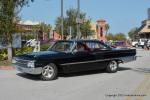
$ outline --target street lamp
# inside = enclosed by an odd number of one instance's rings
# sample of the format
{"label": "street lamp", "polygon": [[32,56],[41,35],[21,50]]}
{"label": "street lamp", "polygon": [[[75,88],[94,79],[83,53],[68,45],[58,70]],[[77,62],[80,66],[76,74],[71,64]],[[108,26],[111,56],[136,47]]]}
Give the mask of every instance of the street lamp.
{"label": "street lamp", "polygon": [[64,39],[63,27],[64,29],[63,22],[63,0],[61,0],[61,34],[62,38],[61,36],[62,40]]}

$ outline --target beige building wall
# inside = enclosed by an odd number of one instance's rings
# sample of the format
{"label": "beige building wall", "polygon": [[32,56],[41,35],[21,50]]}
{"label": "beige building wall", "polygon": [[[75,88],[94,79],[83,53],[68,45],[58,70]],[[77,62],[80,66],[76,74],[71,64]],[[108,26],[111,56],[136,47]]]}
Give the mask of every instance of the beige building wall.
{"label": "beige building wall", "polygon": [[97,22],[93,23],[91,23],[91,29],[95,31],[94,35],[92,36],[94,40],[95,39],[103,41],[106,41],[106,35],[105,37],[106,29],[105,30],[106,21],[103,19],[99,19],[101,20],[97,20]]}
{"label": "beige building wall", "polygon": [[92,37],[93,39],[97,39],[96,27],[96,23],[91,23],[91,29],[94,30],[94,33]]}

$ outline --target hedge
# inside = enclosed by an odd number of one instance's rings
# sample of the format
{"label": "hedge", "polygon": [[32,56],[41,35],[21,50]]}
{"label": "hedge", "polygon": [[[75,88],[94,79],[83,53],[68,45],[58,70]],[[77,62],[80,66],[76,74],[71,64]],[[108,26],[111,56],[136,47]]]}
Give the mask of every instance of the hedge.
{"label": "hedge", "polygon": [[[31,53],[33,51],[33,47],[25,47],[21,48],[13,48],[13,56],[19,55],[22,54]],[[7,54],[7,49],[0,49],[0,61],[7,60],[8,55]],[[50,46],[49,44],[44,44],[40,46],[40,50],[42,51],[46,51]]]}

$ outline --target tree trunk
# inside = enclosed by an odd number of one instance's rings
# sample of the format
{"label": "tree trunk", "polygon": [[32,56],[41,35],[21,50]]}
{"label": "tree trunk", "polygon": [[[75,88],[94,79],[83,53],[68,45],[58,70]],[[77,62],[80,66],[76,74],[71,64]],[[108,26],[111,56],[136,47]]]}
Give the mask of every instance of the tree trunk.
{"label": "tree trunk", "polygon": [[107,29],[106,32],[106,36],[107,38],[108,31]]}
{"label": "tree trunk", "polygon": [[8,61],[11,62],[12,60],[12,44],[10,42],[7,49],[8,57]]}

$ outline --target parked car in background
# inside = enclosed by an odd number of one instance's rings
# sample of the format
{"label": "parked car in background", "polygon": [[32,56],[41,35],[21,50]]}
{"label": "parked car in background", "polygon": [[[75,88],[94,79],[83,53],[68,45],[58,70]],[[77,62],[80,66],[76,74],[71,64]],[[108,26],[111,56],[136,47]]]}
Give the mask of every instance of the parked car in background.
{"label": "parked car in background", "polygon": [[134,41],[132,41],[132,46],[138,48],[136,47],[140,47],[144,48],[144,42],[148,39],[141,38],[141,39]]}
{"label": "parked car in background", "polygon": [[132,46],[137,48],[139,46],[139,42],[137,41],[132,41]]}
{"label": "parked car in background", "polygon": [[53,46],[46,51],[39,52],[35,52],[28,54],[19,55],[13,58],[12,64],[13,63],[15,67],[15,68],[21,72],[30,74],[39,75],[42,80],[52,80],[57,78],[58,77],[58,73],[66,73],[83,71],[94,70],[105,69],[108,73],[113,73],[117,72],[119,64],[136,60],[136,49],[116,49],[109,46],[104,43],[97,40],[61,40],[56,42],[55,42]]}
{"label": "parked car in background", "polygon": [[113,45],[117,48],[126,48],[125,42],[123,41],[116,41],[112,42],[112,44]]}
{"label": "parked car in background", "polygon": [[115,41],[111,42],[107,42],[105,43],[113,48],[118,48],[116,49],[121,48],[128,48],[128,47],[124,41]]}
{"label": "parked car in background", "polygon": [[138,46],[144,48],[144,43],[147,39],[142,38],[138,40]]}

